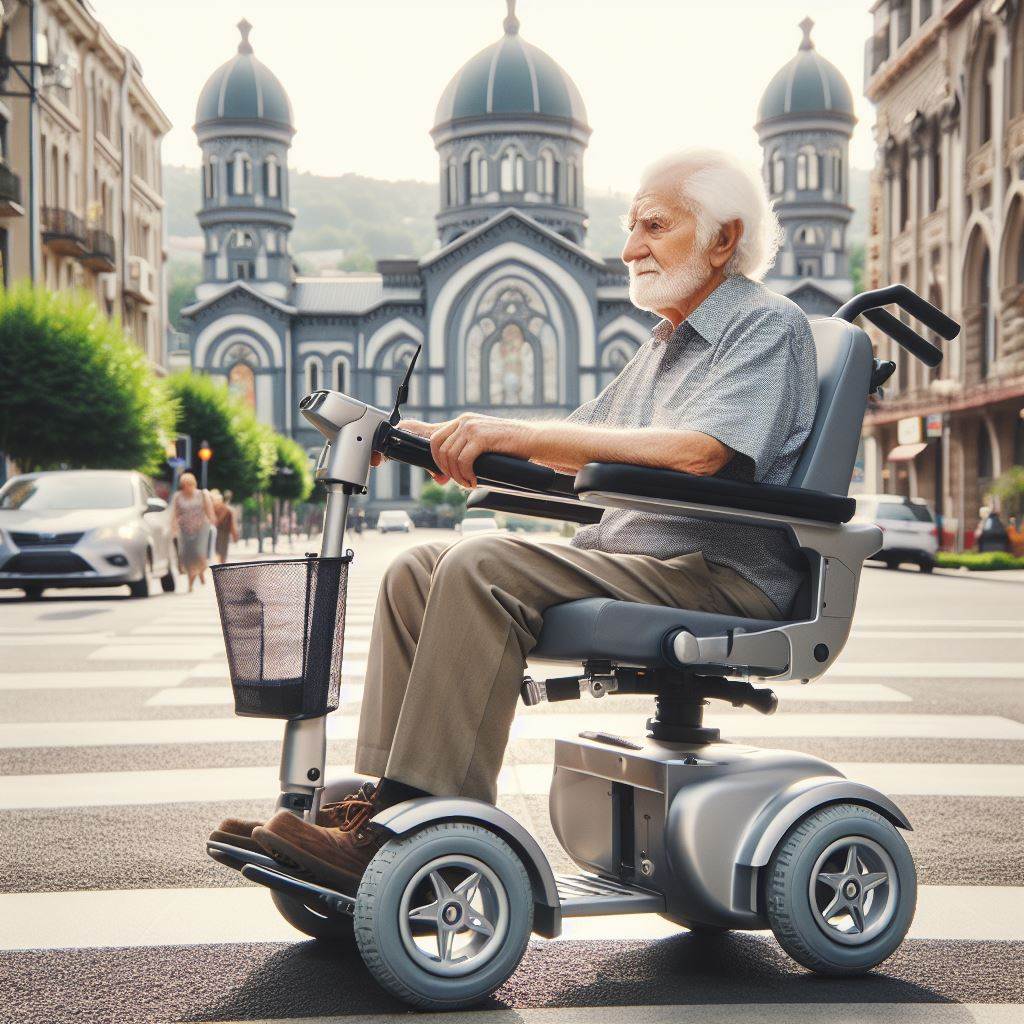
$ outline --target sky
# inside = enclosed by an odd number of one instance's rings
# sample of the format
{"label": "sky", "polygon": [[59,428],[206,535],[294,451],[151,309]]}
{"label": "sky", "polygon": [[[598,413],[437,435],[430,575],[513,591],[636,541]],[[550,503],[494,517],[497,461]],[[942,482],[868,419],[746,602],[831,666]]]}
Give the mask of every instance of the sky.
{"label": "sky", "polygon": [[[290,0],[176,0],[90,0],[97,15],[118,42],[128,47],[140,61],[147,86],[174,124],[163,145],[164,162],[196,166],[200,156],[192,129],[197,97],[209,74],[237,52],[237,23],[244,15],[252,24],[254,54],[276,74],[290,95],[297,130],[290,159],[292,169],[333,176],[351,172],[384,179],[437,180],[437,160],[429,134],[438,100],[447,82],[470,57],[501,37],[505,0]],[[752,165],[761,162],[753,126],[759,96],[775,72],[796,53],[802,35],[797,23],[807,14],[816,21],[812,36],[819,51],[842,71],[853,91],[858,120],[851,147],[852,166],[869,168],[873,165],[872,107],[862,95],[864,42],[871,30],[868,0],[517,0],[522,38],[547,51],[574,79],[584,99],[593,131],[584,168],[588,190],[632,193],[642,167],[666,152],[690,146],[724,147]]]}

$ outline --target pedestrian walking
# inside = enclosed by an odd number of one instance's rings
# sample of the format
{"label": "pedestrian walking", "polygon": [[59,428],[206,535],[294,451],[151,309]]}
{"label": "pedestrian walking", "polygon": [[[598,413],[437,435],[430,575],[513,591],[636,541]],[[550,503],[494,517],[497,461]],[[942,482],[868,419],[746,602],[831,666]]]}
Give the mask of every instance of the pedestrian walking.
{"label": "pedestrian walking", "polygon": [[231,492],[227,492],[227,497],[215,489],[210,492],[213,509],[213,520],[216,533],[215,550],[218,563],[222,564],[226,563],[230,542],[238,542],[239,536],[235,515],[228,501]]}
{"label": "pedestrian walking", "polygon": [[197,576],[205,586],[205,572],[208,566],[210,534],[215,522],[213,504],[208,492],[198,488],[196,477],[190,471],[180,475],[179,488],[172,501],[172,535],[175,539],[178,553],[179,571],[188,575],[188,589],[191,593]]}

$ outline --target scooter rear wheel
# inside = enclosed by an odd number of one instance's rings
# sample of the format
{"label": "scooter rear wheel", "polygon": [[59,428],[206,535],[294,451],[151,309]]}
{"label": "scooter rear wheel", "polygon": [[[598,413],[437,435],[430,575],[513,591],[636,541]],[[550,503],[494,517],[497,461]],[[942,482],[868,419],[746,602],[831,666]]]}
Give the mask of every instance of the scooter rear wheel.
{"label": "scooter rear wheel", "polygon": [[774,934],[785,951],[801,965],[821,975],[840,976],[866,973],[892,955],[902,942],[912,922],[916,905],[916,872],[909,849],[899,832],[887,819],[868,806],[850,803],[830,805],[813,811],[796,824],[777,847],[766,870],[764,885],[765,909]]}
{"label": "scooter rear wheel", "polygon": [[501,837],[479,825],[463,822],[442,822],[386,843],[373,858],[364,875],[356,898],[355,937],[365,964],[381,986],[412,1006],[433,1010],[450,1010],[470,1006],[489,996],[513,974],[524,955],[532,929],[533,897],[530,881],[521,859]]}

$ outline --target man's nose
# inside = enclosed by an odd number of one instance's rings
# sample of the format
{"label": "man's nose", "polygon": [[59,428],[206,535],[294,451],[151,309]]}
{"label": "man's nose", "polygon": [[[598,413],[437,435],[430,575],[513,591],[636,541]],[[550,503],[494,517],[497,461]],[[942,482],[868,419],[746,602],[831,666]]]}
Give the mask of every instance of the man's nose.
{"label": "man's nose", "polygon": [[622,261],[627,264],[650,255],[650,251],[646,244],[642,242],[637,231],[635,230],[628,236],[621,254]]}

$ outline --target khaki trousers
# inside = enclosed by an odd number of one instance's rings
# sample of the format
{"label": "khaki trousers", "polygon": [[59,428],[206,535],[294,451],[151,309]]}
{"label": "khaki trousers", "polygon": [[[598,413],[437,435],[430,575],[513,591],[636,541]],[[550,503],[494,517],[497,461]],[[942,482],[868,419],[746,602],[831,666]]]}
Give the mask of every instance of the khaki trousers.
{"label": "khaki trousers", "polygon": [[495,803],[497,780],[519,696],[527,657],[539,638],[545,609],[557,603],[595,596],[758,618],[778,618],[768,597],[733,570],[706,563],[699,552],[667,560],[641,555],[613,554],[492,534],[415,546],[393,560],[382,581],[372,628],[355,762],[357,773],[393,779],[440,796],[462,795]]}

